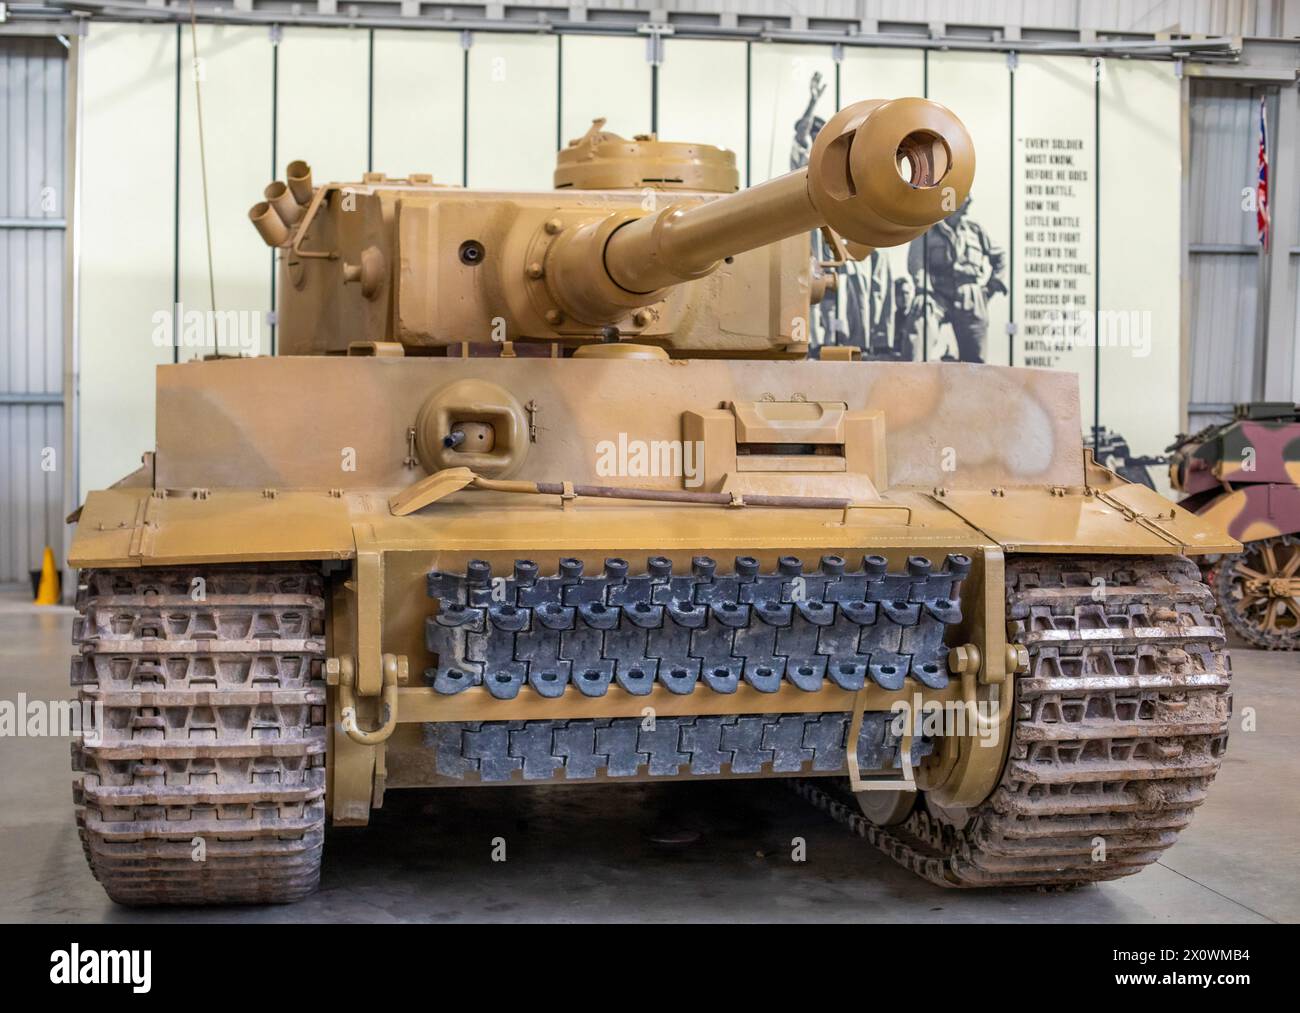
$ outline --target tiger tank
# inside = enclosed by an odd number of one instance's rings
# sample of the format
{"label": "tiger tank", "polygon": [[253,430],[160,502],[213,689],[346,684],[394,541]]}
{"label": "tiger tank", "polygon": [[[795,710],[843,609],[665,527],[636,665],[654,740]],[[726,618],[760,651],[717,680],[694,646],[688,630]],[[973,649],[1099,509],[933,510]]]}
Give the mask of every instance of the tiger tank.
{"label": "tiger tank", "polygon": [[412,788],[596,785],[734,778],[779,780],[892,859],[940,887],[1064,887],[1136,874],[1173,844],[1217,773],[1226,743],[1231,683],[1222,625],[1192,556],[1237,548],[1216,526],[1100,466],[1082,446],[1078,377],[1065,372],[943,362],[861,362],[850,348],[810,349],[809,308],[833,291],[835,267],[813,261],[814,234],[840,259],[910,242],[964,203],[975,175],[973,143],[956,115],[930,100],[906,98],[848,104],[820,129],[806,167],[740,191],[734,154],[712,146],[614,135],[599,122],[558,154],[553,190],[512,192],[441,185],[425,174],[316,185],[307,162],[293,161],[248,215],[278,259],[277,355],[188,361],[156,369],[156,442],[137,471],[83,502],[70,556],[78,572],[72,684],[98,719],[73,746],[75,816],[91,870],[113,900],[127,905],[291,902],[317,887],[326,834],[360,833],[389,792]]}

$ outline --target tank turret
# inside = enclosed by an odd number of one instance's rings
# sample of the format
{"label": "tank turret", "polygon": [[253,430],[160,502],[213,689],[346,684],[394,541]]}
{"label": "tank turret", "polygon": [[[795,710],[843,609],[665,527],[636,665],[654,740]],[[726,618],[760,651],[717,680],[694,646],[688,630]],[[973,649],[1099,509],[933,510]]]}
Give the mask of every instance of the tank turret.
{"label": "tank turret", "polygon": [[735,194],[704,202],[679,201],[647,216],[615,211],[564,232],[548,251],[547,264],[551,295],[572,318],[591,324],[610,323],[632,309],[661,301],[665,289],[704,277],[729,258],[825,227],[865,247],[893,246],[909,241],[943,218],[964,200],[973,178],[974,160],[970,139],[960,121],[942,106],[924,99],[908,98],[885,102],[859,102],[842,110],[819,132],[808,166]]}
{"label": "tank turret", "polygon": [[283,249],[282,349],[300,353],[345,351],[352,342],[444,347],[467,342],[534,340],[569,344],[624,339],[665,346],[677,354],[806,354],[809,302],[817,284],[809,254],[809,235],[824,227],[853,244],[856,254],[911,241],[965,200],[975,171],[972,143],[960,121],[944,107],[926,99],[857,102],[841,110],[820,131],[806,167],[736,193],[734,155],[711,146],[664,142],[647,135],[628,140],[603,130],[603,120],[559,154],[553,193],[477,192],[433,185],[429,176],[395,180],[368,173],[359,185],[331,184],[312,190],[308,166],[294,162],[289,185],[273,182],[249,215],[268,243]]}
{"label": "tank turret", "polygon": [[593,120],[592,125],[583,137],[572,140],[557,155],[554,182],[555,189],[608,190],[678,190],[704,192],[730,193],[739,189],[739,176],[733,151],[708,144],[666,141],[653,134],[640,134],[628,139],[605,129],[606,120],[602,117]]}

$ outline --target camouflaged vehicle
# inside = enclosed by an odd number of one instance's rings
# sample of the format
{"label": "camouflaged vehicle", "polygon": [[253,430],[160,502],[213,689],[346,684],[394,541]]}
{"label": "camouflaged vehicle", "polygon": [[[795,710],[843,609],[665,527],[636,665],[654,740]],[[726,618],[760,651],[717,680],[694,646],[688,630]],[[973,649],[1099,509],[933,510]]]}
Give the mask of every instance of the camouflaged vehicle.
{"label": "camouflaged vehicle", "polygon": [[1241,552],[1229,554],[1214,562],[1208,573],[1224,614],[1233,628],[1251,644],[1272,649],[1300,649],[1300,407],[1291,403],[1255,403],[1236,406],[1232,420],[1178,440],[1171,449],[1170,476],[1173,487],[1185,495],[1180,504],[1226,530],[1244,546]]}
{"label": "camouflaged vehicle", "polygon": [[1098,466],[1082,448],[1078,384],[1074,374],[967,364],[853,361],[847,348],[809,359],[809,312],[834,275],[811,257],[811,233],[821,229],[836,257],[909,242],[965,200],[975,171],[970,136],[944,106],[910,98],[848,105],[819,131],[808,166],[740,193],[730,151],[593,130],[560,152],[552,192],[479,191],[369,173],[359,183],[314,185],[307,164],[296,161],[249,214],[280,260],[279,355],[159,366],[155,447],[135,474],[85,500],[72,549],[79,576],[72,683],[105,717],[74,749],[77,815],[90,867],[113,899],[127,904],[292,901],[316,887],[326,826],[363,827],[390,790],[412,787],[598,784],[697,778],[779,778],[893,859],[940,886],[1068,885],[1135,874],[1174,842],[1218,770],[1226,741],[1230,671],[1213,599],[1188,555],[1237,549],[1215,525]]}

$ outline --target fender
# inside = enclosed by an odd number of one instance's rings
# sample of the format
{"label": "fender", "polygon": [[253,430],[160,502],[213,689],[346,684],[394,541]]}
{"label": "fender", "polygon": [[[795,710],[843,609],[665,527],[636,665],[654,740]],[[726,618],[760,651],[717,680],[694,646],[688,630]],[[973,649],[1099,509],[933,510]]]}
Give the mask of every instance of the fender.
{"label": "fender", "polygon": [[1209,502],[1196,511],[1197,515],[1214,525],[1227,531],[1235,539],[1246,542],[1300,532],[1300,487],[1280,484],[1253,484],[1236,489]]}

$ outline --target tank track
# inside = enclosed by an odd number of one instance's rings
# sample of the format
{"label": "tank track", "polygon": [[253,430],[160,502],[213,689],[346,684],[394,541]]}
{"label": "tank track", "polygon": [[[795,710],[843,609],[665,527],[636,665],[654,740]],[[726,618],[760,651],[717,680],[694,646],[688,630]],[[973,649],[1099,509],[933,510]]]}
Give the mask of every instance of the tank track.
{"label": "tank track", "polygon": [[[849,713],[812,713],[672,717],[658,717],[651,726],[640,717],[623,718],[442,723],[425,724],[426,743],[433,751],[438,776],[468,783],[553,781],[570,782],[610,778],[706,777],[814,773],[836,774],[845,771]],[[886,712],[866,712],[858,742],[859,764],[865,771],[898,767],[899,742],[890,726],[893,715]],[[931,740],[914,739],[910,758],[914,766],[934,749]]]}
{"label": "tank track", "polygon": [[230,567],[91,570],[80,573],[71,680],[81,700],[99,713],[94,732],[73,743],[74,797],[79,834],[92,871],[114,901],[127,905],[291,902],[311,893],[318,883],[325,822],[326,694],[323,680],[325,600],[322,576],[305,568],[244,565]]}
{"label": "tank track", "polygon": [[713,693],[733,694],[742,681],[760,692],[778,692],[783,681],[813,693],[829,683],[855,693],[869,680],[888,690],[901,690],[907,677],[936,690],[947,686],[945,631],[961,620],[960,585],[972,566],[968,557],[953,554],[939,570],[924,556],[909,557],[905,572],[890,574],[885,557],[866,555],[858,569],[848,572],[844,558],[828,555],[807,572],[797,557],[782,557],[774,573],[764,574],[754,557],[738,556],[730,573],[719,573],[713,558],[695,556],[689,574],[674,575],[671,559],[652,555],[642,573],[632,572],[626,559],[607,559],[601,576],[584,576],[580,559],[560,558],[556,574],[542,577],[535,561],[515,560],[513,576],[494,579],[487,561],[470,561],[464,574],[434,571],[428,575],[428,594],[438,602],[438,612],[426,621],[426,644],[439,661],[424,676],[437,693],[451,695],[481,684],[496,699],[513,699],[526,683],[542,697],[556,698],[571,690],[589,697],[603,696],[614,683],[631,695],[649,695],[657,683],[676,695],[692,694],[701,683]]}
{"label": "tank track", "polygon": [[[806,780],[792,782],[794,790],[902,865],[944,887],[1038,886],[1067,887],[1131,875],[1153,862],[1173,844],[1218,771],[1226,745],[1230,710],[1230,665],[1213,599],[1193,562],[1184,558],[1104,558],[1038,557],[1007,561],[1008,618],[1013,638],[1030,652],[1030,672],[1015,678],[1015,723],[1008,762],[993,795],[962,818],[929,805],[923,796],[899,825],[878,826],[863,817],[849,792]],[[1093,861],[1097,837],[1105,842],[1105,860]],[[1103,579],[1101,601],[1093,600],[1095,578]]]}

